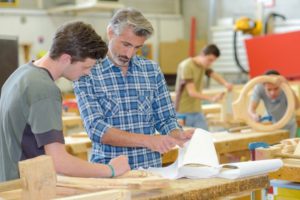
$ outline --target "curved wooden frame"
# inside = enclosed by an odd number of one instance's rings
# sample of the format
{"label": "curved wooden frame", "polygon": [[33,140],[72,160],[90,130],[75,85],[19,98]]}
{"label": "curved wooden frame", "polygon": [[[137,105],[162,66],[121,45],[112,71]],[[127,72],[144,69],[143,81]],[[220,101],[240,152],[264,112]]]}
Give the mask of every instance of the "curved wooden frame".
{"label": "curved wooden frame", "polygon": [[286,125],[289,121],[293,115],[295,108],[295,102],[293,93],[291,89],[287,83],[282,83],[280,87],[284,92],[287,98],[287,100],[288,104],[287,109],[283,117],[277,122],[273,124],[269,125],[264,125],[260,123],[254,121],[249,115],[247,109],[248,111],[248,105],[246,105],[246,101],[243,99],[246,98],[248,93],[256,84],[260,83],[269,82],[275,84],[278,79],[276,76],[272,76],[264,75],[265,76],[260,76],[253,79],[248,82],[243,88],[240,94],[238,99],[232,104],[234,117],[236,119],[241,119],[246,121],[246,123],[254,129],[260,131],[272,131],[280,129]]}

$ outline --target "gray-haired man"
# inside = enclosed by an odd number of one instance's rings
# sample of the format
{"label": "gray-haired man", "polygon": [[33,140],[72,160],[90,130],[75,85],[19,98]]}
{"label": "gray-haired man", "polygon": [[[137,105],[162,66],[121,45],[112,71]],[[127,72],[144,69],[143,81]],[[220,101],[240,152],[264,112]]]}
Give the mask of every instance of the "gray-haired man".
{"label": "gray-haired man", "polygon": [[[128,155],[129,161],[131,168],[144,167],[156,167],[161,166],[161,158],[160,154],[168,151],[176,145],[182,146],[184,142],[191,138],[193,131],[189,131],[185,132],[181,131],[176,119],[176,115],[164,77],[159,67],[155,62],[136,56],[136,52],[153,33],[153,28],[151,24],[139,11],[129,8],[125,8],[116,12],[112,18],[107,28],[108,41],[108,54],[106,58],[102,60],[98,60],[90,75],[83,77],[75,83],[75,91],[80,109],[81,115],[84,120],[85,127],[93,143],[92,162],[108,163],[110,159],[123,154]],[[155,134],[157,130],[160,134]]]}

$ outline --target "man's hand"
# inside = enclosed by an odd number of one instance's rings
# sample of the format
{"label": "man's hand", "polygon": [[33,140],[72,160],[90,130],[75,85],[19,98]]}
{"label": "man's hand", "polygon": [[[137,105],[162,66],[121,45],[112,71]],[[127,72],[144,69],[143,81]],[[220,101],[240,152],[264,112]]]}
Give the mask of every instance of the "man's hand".
{"label": "man's hand", "polygon": [[174,148],[177,145],[181,147],[182,147],[185,141],[177,139],[171,136],[167,135],[156,135],[152,136],[149,136],[149,137],[146,142],[146,147],[152,150],[152,151],[156,151],[162,154],[167,152]]}
{"label": "man's hand", "polygon": [[115,158],[111,159],[112,160],[108,163],[113,166],[115,172],[115,176],[117,176],[121,175],[130,170],[130,165],[128,163],[128,157],[123,155],[119,156]]}
{"label": "man's hand", "polygon": [[195,129],[189,129],[184,131],[176,130],[172,131],[170,134],[171,136],[175,138],[175,139],[182,140],[185,142],[191,139],[194,133]]}

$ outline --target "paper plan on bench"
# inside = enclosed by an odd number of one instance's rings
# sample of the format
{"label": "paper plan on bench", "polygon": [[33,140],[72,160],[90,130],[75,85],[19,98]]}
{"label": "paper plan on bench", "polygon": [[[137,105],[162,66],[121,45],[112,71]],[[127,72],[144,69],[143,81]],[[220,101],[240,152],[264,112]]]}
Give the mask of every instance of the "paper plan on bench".
{"label": "paper plan on bench", "polygon": [[197,164],[215,167],[219,165],[219,163],[217,155],[215,148],[213,139],[211,135],[213,133],[210,133],[202,129],[196,129],[194,134],[192,138],[189,142],[185,147],[184,151],[182,151],[180,156],[182,156],[182,162],[179,162],[179,167],[190,164]]}
{"label": "paper plan on bench", "polygon": [[283,166],[283,163],[281,159],[271,159],[267,160],[261,160],[244,162],[232,163],[230,163],[222,165],[222,167],[218,176],[219,177],[230,179],[233,179],[246,177],[256,175],[266,174],[270,172],[278,170],[279,168]]}
{"label": "paper plan on bench", "polygon": [[276,159],[253,161],[226,164],[220,165],[218,159],[213,140],[212,134],[214,134],[201,129],[196,129],[194,134],[192,138],[189,142],[184,145],[184,148],[178,148],[178,157],[176,161],[169,166],[160,168],[148,168],[147,171],[157,174],[165,178],[172,179],[176,179],[184,177],[191,178],[191,179],[202,178],[220,177],[222,178],[233,179],[256,175],[265,174],[272,171],[275,171],[280,168],[283,164],[282,159]]}
{"label": "paper plan on bench", "polygon": [[192,138],[189,142],[184,145],[184,148],[179,148],[178,157],[174,163],[169,166],[160,168],[149,168],[146,170],[157,174],[165,178],[173,179],[177,179],[182,177],[195,178],[209,178],[214,176],[218,173],[220,169],[218,159],[214,145],[213,140],[209,132],[202,129],[196,129],[194,134]]}

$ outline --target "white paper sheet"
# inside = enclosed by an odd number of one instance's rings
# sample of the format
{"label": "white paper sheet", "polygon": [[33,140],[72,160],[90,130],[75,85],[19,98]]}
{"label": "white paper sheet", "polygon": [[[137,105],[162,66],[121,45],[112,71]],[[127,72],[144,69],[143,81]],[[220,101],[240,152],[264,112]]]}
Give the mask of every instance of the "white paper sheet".
{"label": "white paper sheet", "polygon": [[194,134],[190,142],[186,143],[183,148],[179,148],[178,158],[173,164],[167,167],[157,168],[149,168],[145,171],[148,171],[157,174],[165,178],[172,179],[176,179],[184,177],[191,178],[205,178],[218,177],[232,179],[240,178],[255,175],[265,174],[269,172],[274,171],[280,168],[284,163],[279,159],[275,159],[255,161],[243,162],[235,163],[231,163],[224,165],[219,165],[219,163],[212,136],[211,137],[211,133],[201,129],[196,129]]}
{"label": "white paper sheet", "polygon": [[202,166],[183,166],[178,169],[178,176],[176,177],[184,177],[192,179],[206,178],[210,178],[215,177],[217,176],[220,170],[220,167]]}
{"label": "white paper sheet", "polygon": [[210,135],[212,134],[202,129],[196,129],[194,134],[190,142],[186,148],[186,152],[183,156],[183,161],[182,165],[179,165],[179,167],[189,164],[200,164],[210,166],[217,166],[220,164],[219,163],[212,136]]}
{"label": "white paper sheet", "polygon": [[[269,172],[275,171],[282,167],[283,163],[281,159],[270,159],[268,160],[263,160],[253,161],[234,163],[230,163],[222,165],[223,168],[221,169],[219,174],[216,176],[229,179],[234,179],[239,178],[256,175],[266,174]],[[230,167],[226,169],[225,167]],[[235,167],[237,169],[232,169]]]}

